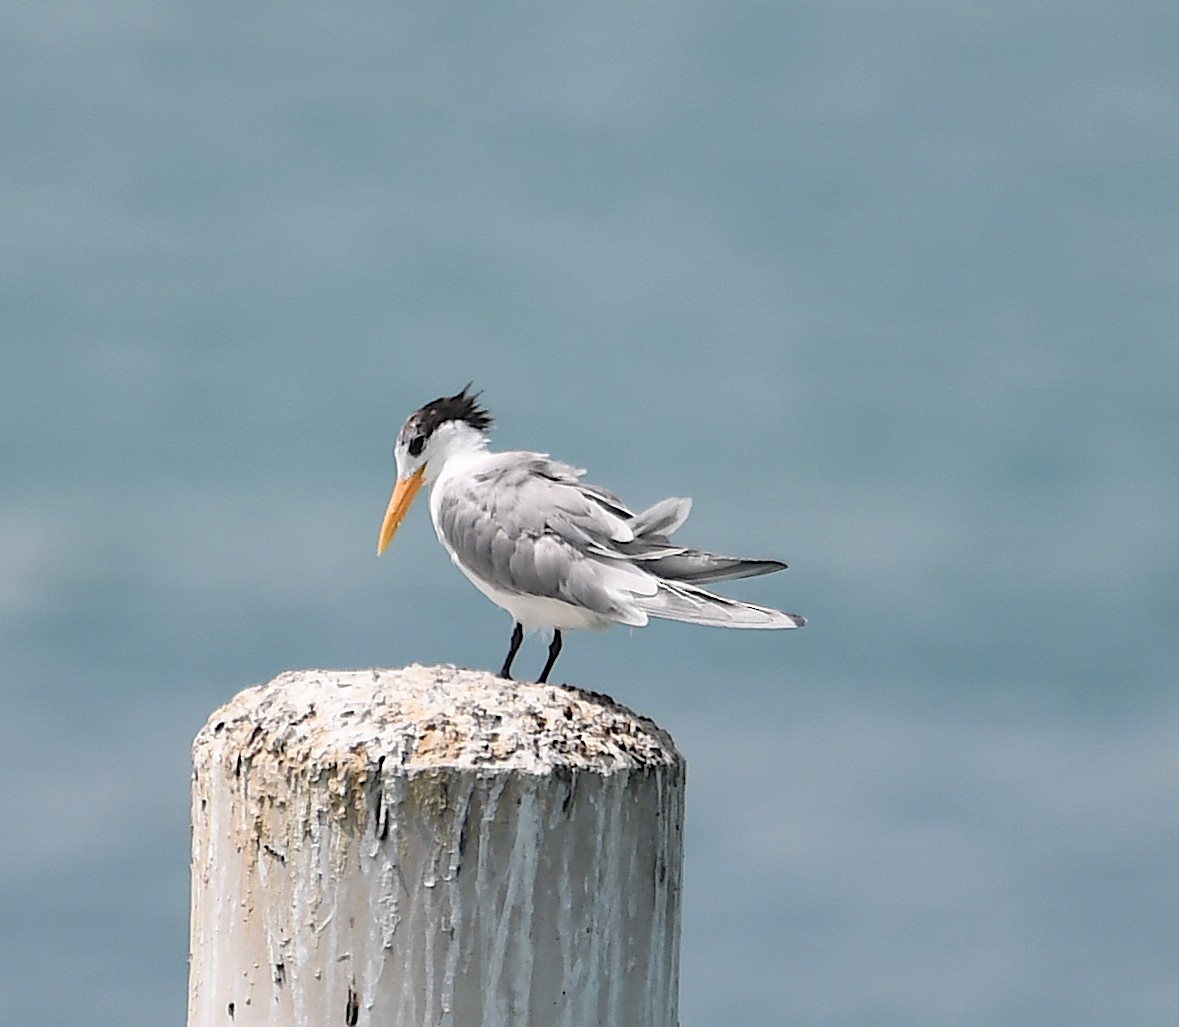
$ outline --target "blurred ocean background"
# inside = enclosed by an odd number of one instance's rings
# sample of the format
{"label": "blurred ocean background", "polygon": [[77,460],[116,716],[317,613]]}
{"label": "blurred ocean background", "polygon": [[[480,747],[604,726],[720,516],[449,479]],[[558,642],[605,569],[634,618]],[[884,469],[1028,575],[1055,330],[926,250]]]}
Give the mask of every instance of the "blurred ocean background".
{"label": "blurred ocean background", "polygon": [[[497,446],[548,450],[639,505],[673,494],[696,498],[684,541],[791,563],[788,573],[732,586],[731,593],[808,615],[804,632],[743,634],[669,624],[568,638],[557,678],[611,694],[668,727],[691,764],[682,980],[683,1025],[1155,1025],[1179,1023],[1179,15],[1174,3],[721,3],[241,5],[43,2],[0,11],[0,1025],[157,1027],[185,1020],[190,741],[208,714],[240,689],[290,668],[448,663],[498,668],[511,624],[448,564],[420,502],[384,559],[375,558],[376,533],[393,483],[392,438],[409,411],[473,379],[499,422]],[[531,641],[518,669],[538,670],[545,649]]]}

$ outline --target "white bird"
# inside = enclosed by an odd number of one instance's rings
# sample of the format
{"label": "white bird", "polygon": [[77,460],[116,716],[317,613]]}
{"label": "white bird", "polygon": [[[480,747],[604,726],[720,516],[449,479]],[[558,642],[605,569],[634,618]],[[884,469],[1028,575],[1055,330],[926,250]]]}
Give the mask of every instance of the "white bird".
{"label": "white bird", "polygon": [[785,569],[784,562],[727,557],[676,545],[668,538],[689,517],[691,499],[671,497],[635,514],[612,491],[580,481],[584,471],[531,451],[493,452],[488,449],[492,420],[467,386],[456,395],[437,399],[412,413],[399,432],[394,449],[398,478],[380,530],[377,553],[383,553],[423,484],[430,486],[429,510],[437,536],[455,564],[483,594],[511,615],[514,622],[509,649],[499,676],[510,679],[511,666],[527,630],[552,629],[548,658],[538,682],[545,683],[561,649],[563,631],[582,628],[603,629],[614,624],[645,626],[651,617],[732,628],[782,629],[804,626],[804,617],[719,596],[698,587],[700,583],[759,575]]}

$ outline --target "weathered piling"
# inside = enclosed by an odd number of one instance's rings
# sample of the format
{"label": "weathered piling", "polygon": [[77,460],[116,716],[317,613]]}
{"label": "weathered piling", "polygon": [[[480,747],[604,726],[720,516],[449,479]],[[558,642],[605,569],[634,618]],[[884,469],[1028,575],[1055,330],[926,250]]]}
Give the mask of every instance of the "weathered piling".
{"label": "weathered piling", "polygon": [[570,687],[511,682],[481,672],[414,666],[400,670],[293,672],[242,692],[212,716],[194,741],[192,890],[188,1027],[241,1025],[419,1027],[676,1027],[685,764],[665,731],[610,699]]}

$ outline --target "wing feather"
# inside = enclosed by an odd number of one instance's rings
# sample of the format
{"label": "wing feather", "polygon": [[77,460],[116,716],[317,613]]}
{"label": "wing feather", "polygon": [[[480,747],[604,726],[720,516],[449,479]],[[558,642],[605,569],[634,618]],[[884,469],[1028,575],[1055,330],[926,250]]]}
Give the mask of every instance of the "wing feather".
{"label": "wing feather", "polygon": [[690,498],[671,497],[658,502],[635,516],[632,525],[635,536],[670,536],[685,522],[691,512],[692,502]]}
{"label": "wing feather", "polygon": [[456,562],[496,589],[510,593],[556,599],[625,623],[645,624],[646,616],[633,605],[635,595],[654,596],[659,585],[648,572],[618,559],[617,546],[635,539],[628,522],[632,515],[618,499],[602,490],[586,490],[574,475],[577,469],[545,459],[537,454],[528,454],[528,461],[496,462],[470,478],[446,481],[433,505],[438,535]]}
{"label": "wing feather", "polygon": [[499,592],[558,600],[619,622],[641,625],[651,616],[733,627],[787,627],[801,622],[801,618],[708,593],[693,584],[768,573],[785,567],[780,562],[729,557],[675,545],[667,536],[683,524],[691,509],[690,499],[668,498],[635,515],[617,496],[607,490],[579,481],[582,470],[535,453],[492,454],[475,475],[438,481],[431,504],[438,536],[457,563]]}

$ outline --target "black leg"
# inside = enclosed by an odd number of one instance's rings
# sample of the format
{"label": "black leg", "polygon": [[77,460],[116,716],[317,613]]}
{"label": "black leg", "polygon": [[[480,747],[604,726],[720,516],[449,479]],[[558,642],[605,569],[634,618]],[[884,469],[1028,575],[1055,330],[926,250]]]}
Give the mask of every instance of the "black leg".
{"label": "black leg", "polygon": [[552,668],[561,650],[562,644],[562,638],[560,630],[554,629],[553,638],[548,651],[548,658],[540,676],[537,680],[537,683],[545,683]]}
{"label": "black leg", "polygon": [[517,622],[514,625],[513,631],[511,636],[510,647],[499,675],[503,679],[511,680],[510,669],[513,661],[523,641],[523,630],[521,624]]}

